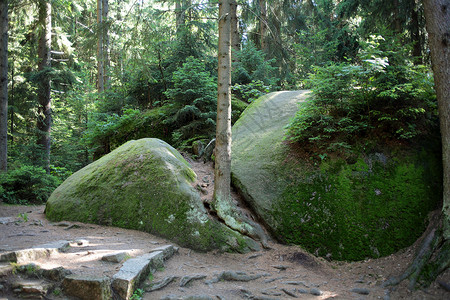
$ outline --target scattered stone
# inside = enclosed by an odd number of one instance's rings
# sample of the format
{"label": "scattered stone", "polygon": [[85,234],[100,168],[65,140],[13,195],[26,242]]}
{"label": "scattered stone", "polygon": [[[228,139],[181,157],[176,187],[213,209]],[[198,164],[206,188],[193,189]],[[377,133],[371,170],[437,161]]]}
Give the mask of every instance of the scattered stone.
{"label": "scattered stone", "polygon": [[109,254],[102,257],[101,260],[104,261],[114,263],[119,263],[130,257],[129,253],[127,252],[118,252],[120,253]]}
{"label": "scattered stone", "polygon": [[287,267],[283,265],[272,265],[272,267],[281,270],[279,271],[283,271],[287,269]]}
{"label": "scattered stone", "polygon": [[438,282],[439,286],[448,292],[450,292],[450,284],[443,281],[442,280],[438,280]]}
{"label": "scattered stone", "polygon": [[284,281],[280,283],[284,284],[295,285],[302,285],[307,288],[309,288],[309,285],[306,283],[302,281]]}
{"label": "scattered stone", "polygon": [[63,290],[66,295],[75,297],[79,298],[83,300],[108,300],[112,298],[111,287],[111,280],[107,277],[102,277],[100,278],[83,275],[70,275],[65,277],[62,283]]}
{"label": "scattered stone", "polygon": [[165,287],[175,280],[179,278],[180,277],[174,276],[169,276],[167,277],[166,277],[160,281],[148,284],[144,289],[145,291],[149,292],[161,289]]}
{"label": "scattered stone", "polygon": [[89,241],[84,239],[79,239],[72,241],[71,244],[76,244],[78,246],[83,246],[85,247],[89,245]]}
{"label": "scattered stone", "polygon": [[55,250],[63,252],[70,248],[70,242],[65,240],[62,240],[58,241],[52,242],[45,244],[32,247],[34,249],[44,249]]}
{"label": "scattered stone", "polygon": [[170,258],[176,253],[178,253],[179,248],[172,245],[165,245],[151,250],[149,253],[161,251],[163,253],[164,259],[165,260],[169,259]]}
{"label": "scattered stone", "polygon": [[287,289],[283,288],[281,288],[282,291],[289,296],[296,298],[297,298],[297,295],[295,294],[295,290],[291,291]]}
{"label": "scattered stone", "polygon": [[0,224],[5,225],[9,223],[13,223],[14,222],[14,218],[10,217],[1,217],[0,220]]}
{"label": "scattered stone", "polygon": [[45,278],[49,280],[58,282],[62,281],[65,277],[71,275],[72,273],[71,271],[66,269],[62,267],[56,267],[58,268],[48,269],[41,269],[39,270],[39,274],[43,276]]}
{"label": "scattered stone", "polygon": [[306,294],[310,293],[306,290],[302,288],[297,289],[298,292],[302,294]]}
{"label": "scattered stone", "polygon": [[164,252],[159,251],[150,253],[134,258],[128,260],[124,262],[118,273],[113,276],[112,289],[116,292],[118,296],[124,299],[129,299],[132,295],[134,291],[148,275],[154,269],[162,267],[164,258],[163,253]]}
{"label": "scattered stone", "polygon": [[41,299],[46,293],[47,295],[48,290],[52,288],[52,284],[42,280],[19,280],[12,283],[12,288],[15,294],[21,298],[28,298]]}
{"label": "scattered stone", "polygon": [[322,291],[316,288],[311,288],[310,290],[310,294],[316,296],[320,296],[324,293]]}
{"label": "scattered stone", "polygon": [[208,276],[201,274],[198,274],[190,276],[185,276],[181,278],[180,283],[180,287],[184,287],[185,286],[189,283],[194,280],[200,280],[205,278]]}
{"label": "scattered stone", "polygon": [[371,291],[365,288],[353,288],[351,291],[351,292],[363,295],[369,295],[370,292]]}
{"label": "scattered stone", "polygon": [[210,177],[207,175],[203,177],[202,180],[204,183],[209,184],[210,182]]}

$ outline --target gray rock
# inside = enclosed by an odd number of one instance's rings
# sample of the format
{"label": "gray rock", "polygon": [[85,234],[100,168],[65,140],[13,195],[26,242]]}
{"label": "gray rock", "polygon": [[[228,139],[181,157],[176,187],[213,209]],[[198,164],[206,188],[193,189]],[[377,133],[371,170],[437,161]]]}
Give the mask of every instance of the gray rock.
{"label": "gray rock", "polygon": [[204,282],[207,284],[214,283],[218,282],[222,280],[227,281],[243,281],[245,282],[258,279],[262,277],[264,275],[260,274],[251,274],[249,275],[244,272],[236,271],[223,271],[214,278],[209,281]]}
{"label": "gray rock", "polygon": [[302,294],[306,294],[310,293],[306,290],[302,288],[297,289],[298,292]]}
{"label": "gray rock", "polygon": [[160,251],[163,253],[164,259],[165,260],[169,259],[170,258],[176,253],[178,253],[179,248],[172,245],[166,245],[155,248],[149,251],[150,253],[153,252]]}
{"label": "gray rock", "polygon": [[101,258],[102,261],[105,261],[115,263],[119,263],[130,257],[128,252],[118,252],[120,253],[115,253],[106,255]]}
{"label": "gray rock", "polygon": [[192,281],[196,280],[200,280],[205,278],[208,276],[201,274],[198,274],[190,276],[185,276],[181,278],[180,283],[180,287],[183,287],[190,283]]}
{"label": "gray rock", "polygon": [[62,284],[63,291],[65,295],[79,298],[83,300],[107,300],[111,299],[112,295],[111,290],[111,280],[107,277],[96,277],[81,275],[70,275],[65,277]]}
{"label": "gray rock", "polygon": [[48,269],[40,269],[39,272],[43,277],[49,280],[58,282],[62,281],[65,277],[71,275],[72,273],[71,271],[62,267],[56,267],[58,268]]}
{"label": "gray rock", "polygon": [[164,260],[163,252],[160,251],[156,252],[150,253],[127,260],[122,266],[118,273],[115,274],[112,279],[112,288],[117,295],[123,299],[127,299],[132,296],[134,291],[146,278],[150,273],[152,269],[156,269],[163,266],[163,258]]}
{"label": "gray rock", "polygon": [[324,293],[322,291],[316,288],[311,288],[310,290],[310,294],[316,296],[320,296]]}
{"label": "gray rock", "polygon": [[274,288],[268,288],[270,289],[265,289],[261,291],[262,294],[270,296],[281,296],[284,294],[280,292]]}
{"label": "gray rock", "polygon": [[11,286],[15,294],[22,298],[32,298],[36,299],[36,298],[40,299],[42,297],[47,294],[48,290],[52,288],[53,285],[51,283],[41,280],[28,280],[20,279],[14,282],[13,282]]}
{"label": "gray rock", "polygon": [[366,288],[353,288],[351,291],[351,292],[363,295],[368,295],[370,294],[370,290]]}
{"label": "gray rock", "polygon": [[285,288],[281,288],[281,292],[282,291],[287,295],[292,297],[297,298],[297,296],[295,292],[295,289],[291,290],[289,290]]}
{"label": "gray rock", "polygon": [[308,284],[303,281],[284,281],[280,283],[283,283],[281,284],[297,285],[301,285],[308,288],[309,286]]}

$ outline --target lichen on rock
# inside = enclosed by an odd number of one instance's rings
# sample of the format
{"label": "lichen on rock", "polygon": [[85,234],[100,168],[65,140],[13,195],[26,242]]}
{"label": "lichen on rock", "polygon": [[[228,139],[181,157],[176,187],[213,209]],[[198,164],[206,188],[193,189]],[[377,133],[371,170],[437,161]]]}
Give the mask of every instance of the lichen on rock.
{"label": "lichen on rock", "polygon": [[167,238],[183,246],[202,251],[216,249],[245,252],[250,250],[249,245],[254,245],[250,240],[208,216],[198,192],[191,185],[197,176],[178,151],[162,140],[147,138],[130,141],[82,169],[72,175],[52,193],[46,204],[46,217],[53,221],[69,220],[141,230]]}

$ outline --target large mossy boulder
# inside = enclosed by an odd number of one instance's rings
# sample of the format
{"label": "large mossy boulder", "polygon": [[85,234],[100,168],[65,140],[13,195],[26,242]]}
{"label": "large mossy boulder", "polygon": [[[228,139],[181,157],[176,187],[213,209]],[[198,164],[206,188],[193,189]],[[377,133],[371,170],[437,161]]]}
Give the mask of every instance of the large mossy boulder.
{"label": "large mossy boulder", "polygon": [[196,175],[182,156],[171,146],[161,140],[148,138],[128,142],[72,175],[52,193],[46,204],[46,215],[48,219],[54,221],[67,220],[116,226],[144,231],[167,238],[183,246],[202,251],[214,249],[244,252],[256,247],[255,242],[233,231],[221,223],[209,218],[198,193],[191,185]]}
{"label": "large mossy boulder", "polygon": [[251,207],[275,237],[282,242],[301,245],[314,254],[338,260],[357,260],[388,255],[413,243],[427,226],[427,214],[436,207],[441,191],[439,151],[434,152],[426,144],[399,150],[380,145],[369,151],[357,153],[350,160],[319,153],[312,156],[301,154],[301,145],[291,145],[284,140],[285,128],[309,93],[305,91],[272,93],[260,98],[248,107],[233,127],[232,162],[233,182],[242,193]]}

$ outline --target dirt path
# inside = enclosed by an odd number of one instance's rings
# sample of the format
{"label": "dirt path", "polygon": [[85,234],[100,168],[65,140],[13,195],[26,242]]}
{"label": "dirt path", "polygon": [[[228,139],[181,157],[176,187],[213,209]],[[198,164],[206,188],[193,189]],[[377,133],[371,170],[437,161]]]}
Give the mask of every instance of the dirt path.
{"label": "dirt path", "polygon": [[[300,247],[282,245],[271,242],[269,250],[245,254],[236,254],[212,252],[208,253],[198,253],[186,248],[180,248],[178,253],[166,262],[165,268],[153,274],[149,280],[156,282],[174,275],[178,278],[161,290],[145,293],[142,299],[161,299],[170,295],[167,299],[180,299],[192,295],[207,295],[215,299],[290,299],[294,296],[304,299],[450,299],[450,294],[439,285],[438,281],[450,283],[450,271],[448,270],[426,290],[408,291],[405,283],[393,289],[388,290],[382,287],[381,283],[391,276],[401,274],[413,257],[418,243],[388,257],[351,263],[339,262],[329,262],[306,253]],[[74,222],[66,222],[52,223],[45,219],[44,206],[13,206],[0,204],[0,253],[15,250],[29,248],[51,242],[62,240],[74,241],[82,239],[89,241],[89,245],[81,247],[74,246],[66,253],[58,254],[50,259],[35,262],[42,268],[53,268],[61,265],[76,274],[112,277],[122,265],[101,261],[100,257],[109,252],[128,251],[132,257],[140,255],[160,246],[173,243],[164,239],[139,231]],[[191,162],[198,176],[197,184],[203,189],[203,200],[207,201],[212,196],[213,186],[212,165],[199,162]],[[215,283],[204,283],[215,279],[223,271],[245,272],[249,276],[261,277],[247,282],[219,280]],[[184,287],[180,287],[180,279],[184,276],[203,275],[203,279],[196,280]],[[357,294],[354,289],[360,289]],[[7,299],[13,299],[10,294]]]}

